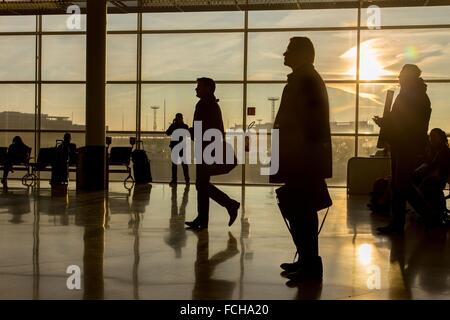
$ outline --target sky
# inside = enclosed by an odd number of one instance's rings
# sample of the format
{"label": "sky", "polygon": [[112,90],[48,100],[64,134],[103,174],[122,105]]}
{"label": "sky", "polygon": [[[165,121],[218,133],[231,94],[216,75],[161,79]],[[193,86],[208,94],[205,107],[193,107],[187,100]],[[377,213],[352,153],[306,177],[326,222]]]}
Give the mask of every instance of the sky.
{"label": "sky", "polygon": [[[239,33],[147,34],[143,35],[143,80],[155,81],[178,80],[194,80],[200,76],[208,76],[218,80],[242,80],[244,64],[244,34]],[[361,80],[395,80],[402,65],[406,63],[419,64],[425,79],[450,79],[450,29],[414,29],[410,30],[367,30],[361,32]],[[356,31],[316,31],[312,32],[250,32],[248,46],[248,80],[285,80],[290,70],[283,65],[283,53],[290,37],[297,35],[310,36],[316,48],[316,67],[325,80],[354,80],[356,76]],[[157,116],[158,130],[162,130],[171,120],[176,112],[184,113],[186,122],[191,122],[196,99],[194,89],[196,84],[144,84],[142,90],[142,129],[153,129],[153,113],[149,107],[159,105]],[[44,35],[43,40],[43,79],[55,81],[72,80],[85,81],[85,35]],[[260,28],[356,26],[356,10],[334,10],[258,11],[249,13],[249,28]],[[242,12],[174,13],[144,15],[143,26],[147,30],[242,28],[244,22]],[[0,36],[0,80],[34,80],[34,36]],[[58,116],[68,116],[77,124],[84,124],[84,85],[75,84],[69,85],[48,84],[43,86],[42,112]],[[136,35],[108,35],[107,78],[112,81],[134,81],[136,77]],[[136,86],[132,84],[110,84],[107,88],[107,124],[111,130],[135,130],[135,104]],[[381,10],[382,25],[431,24],[450,24],[450,6],[435,8],[393,8]],[[331,108],[330,120],[335,121],[355,121],[356,88],[355,84],[328,83]],[[15,110],[26,112],[34,112],[34,86],[26,84],[0,84],[0,111]],[[242,123],[243,89],[241,84],[219,84],[217,90],[226,128]],[[256,116],[248,118],[248,122],[255,120],[267,122],[271,119],[271,105],[267,97],[281,97],[282,84],[248,84],[247,106],[256,106]],[[360,120],[365,121],[382,112],[386,91],[396,84],[365,84],[360,86]],[[447,101],[450,84],[429,84],[429,93],[433,106],[432,126],[439,126],[450,131],[450,111]],[[30,17],[2,17],[0,19],[0,32],[34,30],[34,19]],[[109,18],[108,30],[133,30],[136,25],[136,15],[114,15]],[[47,31],[65,31],[66,16],[44,17],[43,28]],[[164,103],[166,107],[166,121],[164,122]],[[86,24],[83,17],[81,25],[83,30]],[[363,15],[363,23],[368,17]]]}

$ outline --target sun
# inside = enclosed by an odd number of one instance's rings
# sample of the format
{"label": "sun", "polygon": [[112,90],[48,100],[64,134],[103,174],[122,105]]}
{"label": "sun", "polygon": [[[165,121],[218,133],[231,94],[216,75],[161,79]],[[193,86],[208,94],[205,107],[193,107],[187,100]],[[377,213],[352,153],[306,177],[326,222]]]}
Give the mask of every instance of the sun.
{"label": "sun", "polygon": [[[379,50],[374,47],[374,40],[369,40],[361,43],[360,75],[360,80],[378,80],[382,77],[391,75],[391,72],[385,70],[380,60],[380,54]],[[357,48],[353,47],[344,53],[341,58],[348,60],[352,64],[346,74],[351,75],[356,77],[356,68],[355,64],[357,52]]]}

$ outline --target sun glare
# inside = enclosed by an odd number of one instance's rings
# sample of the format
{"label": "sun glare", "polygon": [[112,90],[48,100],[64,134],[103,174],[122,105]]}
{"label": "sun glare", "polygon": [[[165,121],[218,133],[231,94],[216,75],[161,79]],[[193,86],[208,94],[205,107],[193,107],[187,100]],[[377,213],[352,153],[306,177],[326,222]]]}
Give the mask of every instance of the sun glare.
{"label": "sun glare", "polygon": [[[374,47],[374,40],[370,40],[362,43],[361,42],[360,77],[361,80],[377,80],[384,76],[392,75],[390,71],[385,70],[380,60],[380,55],[379,50]],[[353,47],[343,54],[341,58],[348,60],[352,64],[347,72],[348,75],[356,76],[356,68],[355,64],[357,52],[357,48]]]}

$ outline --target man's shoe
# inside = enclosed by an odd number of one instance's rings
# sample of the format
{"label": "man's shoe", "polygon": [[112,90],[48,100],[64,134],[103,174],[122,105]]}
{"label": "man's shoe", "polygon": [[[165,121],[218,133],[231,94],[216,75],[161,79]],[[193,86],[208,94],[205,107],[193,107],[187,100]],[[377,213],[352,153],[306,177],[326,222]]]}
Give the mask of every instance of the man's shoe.
{"label": "man's shoe", "polygon": [[7,189],[8,187],[7,180],[5,179],[1,179],[1,182],[4,188]]}
{"label": "man's shoe", "polygon": [[297,282],[312,280],[318,281],[322,280],[323,276],[323,267],[321,258],[320,256],[309,262],[302,261],[299,267],[296,271],[286,274],[286,277],[292,281]]}
{"label": "man's shoe", "polygon": [[377,233],[380,235],[395,235],[393,234],[402,235],[404,232],[404,227],[397,226],[390,224],[384,227],[378,227],[377,229]]}
{"label": "man's shoe", "polygon": [[300,267],[300,261],[295,261],[297,262],[289,263],[282,263],[280,266],[280,268],[289,273],[294,272]]}
{"label": "man's shoe", "polygon": [[208,223],[200,222],[197,218],[192,221],[186,221],[185,224],[186,225],[188,226],[188,229],[196,230],[200,230],[208,228]]}
{"label": "man's shoe", "polygon": [[229,221],[228,226],[232,226],[236,219],[238,214],[238,210],[240,206],[240,204],[238,201],[232,200],[232,203],[227,209],[230,217]]}

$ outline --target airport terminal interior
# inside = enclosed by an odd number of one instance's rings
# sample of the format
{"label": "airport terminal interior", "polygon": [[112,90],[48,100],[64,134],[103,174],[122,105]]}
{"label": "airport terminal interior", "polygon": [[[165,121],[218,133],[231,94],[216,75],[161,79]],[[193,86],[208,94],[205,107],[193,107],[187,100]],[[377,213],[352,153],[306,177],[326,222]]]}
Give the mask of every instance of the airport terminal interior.
{"label": "airport terminal interior", "polygon": [[[389,92],[399,93],[399,73],[405,63],[420,66],[432,107],[429,129],[438,128],[450,134],[450,0],[224,0],[58,1],[0,0],[0,159],[16,135],[31,149],[29,163],[15,167],[0,195],[0,299],[183,299],[264,300],[321,299],[344,300],[450,299],[450,226],[427,227],[409,204],[404,235],[379,235],[375,229],[390,222],[389,212],[373,212],[368,205],[375,180],[391,175],[389,155],[380,148],[380,130],[372,117],[383,115]],[[236,222],[229,228],[227,211],[211,200],[209,227],[198,231],[186,229],[185,223],[197,215],[196,164],[189,164],[190,183],[186,183],[179,165],[177,183],[172,183],[170,137],[165,133],[177,113],[183,113],[185,124],[192,125],[196,102],[197,77],[214,78],[225,130],[248,131],[270,135],[290,69],[283,65],[283,55],[291,37],[306,36],[314,43],[316,54],[315,67],[324,80],[329,98],[333,177],[326,180],[334,205],[319,212],[319,225],[324,221],[319,237],[319,248],[323,263],[323,280],[295,283],[281,276],[280,263],[294,261],[296,249],[277,204],[276,186],[263,174],[271,155],[270,144],[256,143],[258,151],[244,145],[245,160],[228,174],[212,177],[216,186],[241,203]],[[67,132],[80,152],[77,165],[69,166],[68,182],[62,189],[49,184],[53,170],[35,165],[46,151],[57,147]],[[131,150],[144,150],[150,162],[152,182],[138,180],[131,159]],[[129,151],[127,160],[112,161],[114,147]],[[110,164],[102,167],[102,150],[110,154]]]}

